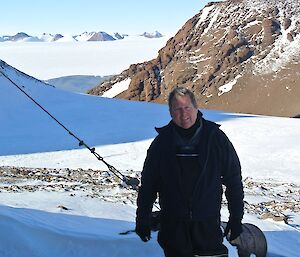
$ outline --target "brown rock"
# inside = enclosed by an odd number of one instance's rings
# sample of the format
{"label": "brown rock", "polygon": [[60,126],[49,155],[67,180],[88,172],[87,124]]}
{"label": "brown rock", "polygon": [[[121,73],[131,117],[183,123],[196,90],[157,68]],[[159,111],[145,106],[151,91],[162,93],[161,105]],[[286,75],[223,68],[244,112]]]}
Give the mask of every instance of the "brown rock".
{"label": "brown rock", "polygon": [[[297,116],[300,112],[300,93],[299,82],[300,54],[291,56],[289,61],[282,62],[288,45],[281,45],[280,38],[283,29],[290,29],[287,38],[291,43],[300,34],[300,2],[279,0],[266,2],[262,0],[255,0],[263,6],[255,9],[248,5],[246,1],[232,1],[227,1],[211,3],[206,6],[212,8],[204,21],[199,23],[203,10],[187,21],[183,26],[166,44],[159,52],[157,58],[143,63],[133,64],[125,71],[93,89],[88,93],[100,95],[118,82],[130,77],[131,81],[128,89],[117,96],[123,98],[134,100],[166,103],[168,93],[176,86],[186,86],[195,92],[201,108],[215,109],[227,111],[280,116]],[[232,90],[219,95],[219,88],[226,83],[234,83]],[[280,50],[271,53],[276,43]]]}

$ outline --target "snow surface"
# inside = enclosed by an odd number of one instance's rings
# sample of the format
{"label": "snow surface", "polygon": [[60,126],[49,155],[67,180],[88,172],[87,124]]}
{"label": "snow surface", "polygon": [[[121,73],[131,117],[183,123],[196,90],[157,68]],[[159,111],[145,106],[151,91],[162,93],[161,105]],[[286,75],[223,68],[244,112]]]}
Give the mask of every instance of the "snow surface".
{"label": "snow surface", "polygon": [[58,39],[58,40],[55,41],[57,42],[76,42],[76,40],[72,35],[68,34],[64,35],[63,37]]}
{"label": "snow surface", "polygon": [[214,7],[214,5],[211,5],[211,6],[203,8],[202,11],[202,13],[195,27],[198,28],[201,24],[201,23],[205,21],[209,13]]}
{"label": "snow surface", "polygon": [[79,41],[87,41],[96,33],[94,32],[85,32],[81,34],[77,36],[76,35],[76,40]]}
{"label": "snow surface", "polygon": [[218,17],[220,13],[219,7],[217,7],[212,15],[213,15],[211,19],[210,18],[210,22],[203,32],[203,34],[204,34],[208,33],[210,29],[211,29],[213,25],[217,20]]}
{"label": "snow surface", "polygon": [[44,80],[71,75],[99,75],[101,76],[119,74],[124,70],[129,68],[129,64],[144,62],[156,58],[159,50],[166,44],[168,37],[154,38],[147,38],[139,36],[128,36],[121,40],[93,42],[58,42],[65,41],[66,37],[54,42],[1,42],[0,47],[0,59],[8,63],[14,67],[36,78]]}
{"label": "snow surface", "polygon": [[255,64],[254,70],[253,74],[266,74],[278,71],[288,64],[300,55],[300,34],[294,37],[292,42],[289,41],[287,37],[288,33],[298,28],[300,15],[299,8],[299,1],[289,0],[284,1],[268,0],[264,1],[256,0],[246,0],[245,2],[247,7],[252,11],[258,12],[257,16],[259,16],[259,12],[263,12],[267,9],[274,8],[278,9],[279,13],[278,15],[282,24],[287,15],[286,14],[286,6],[289,6],[291,14],[291,22],[290,26],[285,30],[284,26],[281,26],[280,34],[277,40],[276,40],[272,49],[265,58]]}
{"label": "snow surface", "polygon": [[226,93],[232,90],[233,86],[237,83],[237,80],[241,77],[242,77],[241,75],[237,75],[236,78],[229,82],[219,87],[219,91],[218,96],[220,96],[224,93]]}
{"label": "snow surface", "polygon": [[[134,229],[135,205],[104,202],[97,198],[87,198],[79,194],[71,197],[68,192],[47,192],[43,191],[18,193],[12,192],[0,192],[0,257],[46,256],[62,256],[83,257],[88,256],[150,256],[157,257],[163,254],[155,239],[157,234],[152,234],[153,239],[147,243],[142,243],[135,234],[119,235],[119,232]],[[52,88],[1,63],[0,69],[32,96],[71,131],[91,146],[95,146],[97,152],[110,164],[125,173],[131,170],[139,172],[142,168],[147,149],[156,134],[154,127],[164,126],[170,120],[167,106],[163,105],[105,98],[67,92]],[[0,73],[0,85],[1,89],[0,100],[1,105],[0,112],[0,166],[60,168],[107,169],[87,149],[78,147],[78,142],[30,101]],[[300,146],[299,142],[300,130],[300,119],[295,119],[236,114],[202,110],[206,118],[219,123],[235,146],[241,160],[243,178],[250,177],[258,181],[272,181],[300,184]],[[264,231],[269,245],[269,257],[298,257],[300,252],[299,213],[293,213],[293,226],[269,220],[261,220],[251,214],[245,214],[244,222],[254,223]],[[58,44],[66,52],[59,50],[59,65],[63,74],[67,75],[70,67],[62,61],[70,55],[66,45]],[[15,63],[20,63],[37,51],[40,46],[35,44],[36,49],[30,49],[30,44],[22,48],[24,52],[15,55]],[[79,45],[75,55],[84,56],[88,51],[93,52],[89,45]],[[118,64],[111,56],[109,42],[107,46],[105,59],[110,61],[112,66]],[[225,241],[230,250],[230,257],[236,256],[235,249]],[[50,69],[55,60],[54,56],[51,62],[42,61]],[[226,221],[228,214],[225,208],[222,212],[222,219]],[[133,50],[128,43],[127,55],[133,55]],[[247,201],[260,201],[258,197],[254,196]],[[57,208],[58,205],[68,206],[68,210]],[[41,72],[41,67],[36,66],[37,71]],[[1,46],[1,56],[4,53]]]}
{"label": "snow surface", "polygon": [[126,79],[113,85],[113,87],[107,91],[102,94],[103,97],[107,97],[112,98],[119,94],[120,93],[128,89],[129,85],[131,81],[129,78]]}

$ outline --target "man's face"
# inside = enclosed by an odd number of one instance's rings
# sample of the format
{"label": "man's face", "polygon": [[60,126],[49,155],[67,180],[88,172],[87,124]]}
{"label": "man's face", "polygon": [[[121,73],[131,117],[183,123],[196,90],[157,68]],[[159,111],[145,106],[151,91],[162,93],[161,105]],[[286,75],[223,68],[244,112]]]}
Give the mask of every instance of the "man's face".
{"label": "man's face", "polygon": [[194,125],[195,122],[197,118],[197,115],[198,109],[194,107],[189,96],[180,96],[176,95],[172,101],[170,109],[170,113],[173,121],[176,125],[185,129],[187,129]]}

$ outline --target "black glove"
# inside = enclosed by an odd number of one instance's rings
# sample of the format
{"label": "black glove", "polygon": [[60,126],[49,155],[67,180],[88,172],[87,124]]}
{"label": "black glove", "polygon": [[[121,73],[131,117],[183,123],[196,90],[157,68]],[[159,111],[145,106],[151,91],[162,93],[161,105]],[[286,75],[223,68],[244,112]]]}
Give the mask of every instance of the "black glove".
{"label": "black glove", "polygon": [[146,242],[150,240],[151,239],[151,235],[150,220],[146,219],[140,219],[142,220],[137,219],[136,222],[136,226],[135,231],[136,233],[140,238],[143,242]]}
{"label": "black glove", "polygon": [[228,240],[228,233],[229,235],[229,241],[231,241],[237,238],[242,232],[242,224],[241,219],[237,218],[229,218],[229,220],[226,227],[224,231],[224,235]]}
{"label": "black glove", "polygon": [[159,231],[160,229],[161,218],[160,211],[155,211],[151,213],[151,230],[154,231]]}

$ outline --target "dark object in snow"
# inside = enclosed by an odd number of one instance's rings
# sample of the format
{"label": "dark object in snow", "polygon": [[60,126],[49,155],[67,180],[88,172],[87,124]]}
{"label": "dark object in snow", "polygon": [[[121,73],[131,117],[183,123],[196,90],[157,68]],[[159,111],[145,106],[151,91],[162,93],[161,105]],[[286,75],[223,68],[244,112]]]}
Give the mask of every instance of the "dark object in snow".
{"label": "dark object in snow", "polygon": [[63,210],[68,210],[70,209],[62,205],[60,205],[56,207],[59,208]]}
{"label": "dark object in snow", "polygon": [[[267,253],[267,242],[264,234],[256,225],[248,223],[243,223],[242,228],[243,230],[239,237],[231,241],[229,240],[230,234],[227,235],[227,239],[229,243],[237,248],[238,254],[239,257],[250,257],[253,253],[257,257],[266,257]],[[156,211],[151,213],[151,231],[159,231],[160,227],[160,211]],[[136,231],[134,230],[127,230],[129,231],[120,232],[119,235],[126,235]],[[221,222],[221,227],[225,230],[228,222]]]}
{"label": "dark object in snow", "polygon": [[[235,240],[230,241],[228,236],[226,237],[230,244],[237,247],[239,257],[250,257],[252,253],[253,254],[257,257],[266,257],[267,251],[267,242],[265,237],[262,231],[256,226],[252,224],[248,223],[243,223],[242,226],[243,231],[238,238],[234,239]],[[225,229],[227,225],[227,222],[221,222],[221,226]]]}
{"label": "dark object in snow", "polygon": [[[150,227],[151,225],[151,231],[159,231],[160,227],[160,211],[155,211],[151,213],[151,222]],[[118,233],[121,235],[125,235],[129,234],[133,232],[135,232],[134,228],[133,230],[129,230]]]}
{"label": "dark object in snow", "polygon": [[138,188],[138,186],[140,183],[139,179],[135,177],[125,176],[123,178],[123,182],[128,186],[135,190],[139,189]]}
{"label": "dark object in snow", "polygon": [[154,231],[159,231],[160,229],[160,211],[155,211],[151,213],[151,230]]}

